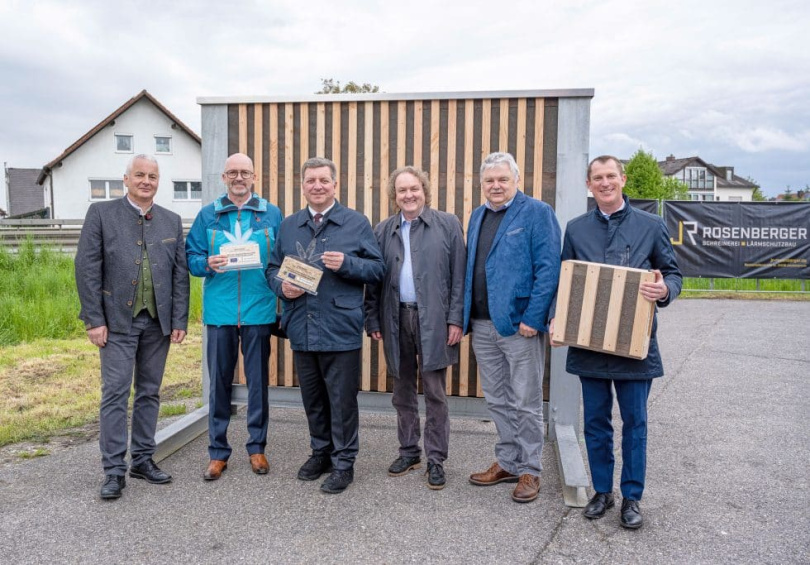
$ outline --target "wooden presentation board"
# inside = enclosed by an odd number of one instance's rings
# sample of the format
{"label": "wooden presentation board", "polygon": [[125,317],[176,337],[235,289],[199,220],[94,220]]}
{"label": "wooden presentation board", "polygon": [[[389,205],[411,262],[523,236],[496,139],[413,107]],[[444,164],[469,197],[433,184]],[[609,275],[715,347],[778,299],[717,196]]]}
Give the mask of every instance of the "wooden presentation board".
{"label": "wooden presentation board", "polygon": [[558,290],[553,341],[567,345],[635,359],[643,359],[647,357],[656,304],[645,299],[639,292],[641,282],[654,282],[654,273],[650,271],[582,261],[569,260],[562,262]]}

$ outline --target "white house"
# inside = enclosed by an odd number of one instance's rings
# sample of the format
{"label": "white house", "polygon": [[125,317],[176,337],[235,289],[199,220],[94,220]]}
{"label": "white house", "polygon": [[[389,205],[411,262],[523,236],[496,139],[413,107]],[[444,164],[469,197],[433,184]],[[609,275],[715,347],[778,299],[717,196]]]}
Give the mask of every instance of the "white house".
{"label": "white house", "polygon": [[729,166],[716,166],[704,161],[698,156],[678,159],[671,155],[664,160],[657,163],[665,176],[671,176],[688,185],[688,193],[691,200],[700,201],[752,201],[755,184],[734,174],[734,168]]}
{"label": "white house", "polygon": [[42,168],[36,183],[44,187],[45,201],[51,208],[53,219],[83,219],[92,202],[121,198],[124,194],[123,177],[127,163],[135,153],[155,156],[160,167],[160,184],[155,199],[156,203],[177,213],[184,219],[193,219],[201,207],[201,138],[144,89],[116,110],[69,147],[61,154]]}

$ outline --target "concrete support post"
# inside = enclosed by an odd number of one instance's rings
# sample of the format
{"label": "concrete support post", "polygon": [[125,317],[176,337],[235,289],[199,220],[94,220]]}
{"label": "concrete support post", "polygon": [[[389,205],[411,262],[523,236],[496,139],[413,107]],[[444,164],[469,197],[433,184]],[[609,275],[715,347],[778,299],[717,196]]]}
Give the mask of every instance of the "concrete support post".
{"label": "concrete support post", "polygon": [[[567,506],[582,507],[587,503],[586,488],[589,484],[580,446],[580,404],[581,390],[578,377],[564,371],[567,348],[552,348],[549,410],[547,414],[549,439],[555,444],[563,487],[564,502]],[[590,98],[566,98],[559,100],[558,122],[556,215],[564,231],[567,222],[585,212],[587,204],[587,190],[585,186],[586,169],[588,164],[589,122]]]}

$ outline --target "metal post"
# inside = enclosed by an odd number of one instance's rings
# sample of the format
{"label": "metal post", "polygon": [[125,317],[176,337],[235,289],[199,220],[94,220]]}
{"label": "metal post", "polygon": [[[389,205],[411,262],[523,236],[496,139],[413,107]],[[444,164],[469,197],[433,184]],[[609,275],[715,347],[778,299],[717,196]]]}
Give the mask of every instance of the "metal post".
{"label": "metal post", "polygon": [[[551,374],[549,408],[547,416],[549,440],[555,444],[562,483],[564,500],[566,506],[583,507],[587,502],[586,487],[590,484],[585,468],[580,445],[580,401],[581,391],[579,378],[564,371],[567,347],[551,349]],[[568,221],[586,212],[586,190],[584,185],[588,160],[589,120],[590,102],[589,98],[567,98],[559,100],[558,118],[557,171],[557,191],[555,205],[558,220],[564,229]]]}

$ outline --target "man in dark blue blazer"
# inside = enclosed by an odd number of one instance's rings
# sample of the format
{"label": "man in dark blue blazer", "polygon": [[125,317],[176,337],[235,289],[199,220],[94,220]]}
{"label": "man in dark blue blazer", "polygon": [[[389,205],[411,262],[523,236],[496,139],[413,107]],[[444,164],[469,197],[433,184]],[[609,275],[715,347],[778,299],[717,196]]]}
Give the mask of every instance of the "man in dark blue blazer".
{"label": "man in dark blue blazer", "polygon": [[[615,504],[613,492],[614,459],[612,415],[614,389],[622,418],[621,526],[630,529],[641,528],[643,520],[639,505],[645,485],[647,429],[647,403],[653,379],[664,375],[663,366],[657,342],[657,314],[654,318],[648,356],[644,359],[631,359],[569,346],[566,371],[580,377],[583,396],[584,432],[593,485],[596,492],[584,510],[585,518],[599,519]],[[665,223],[660,217],[632,207],[623,192],[626,180],[622,164],[616,157],[605,155],[596,158],[589,164],[586,183],[597,204],[595,209],[570,221],[566,228],[561,260],[578,260],[651,270],[656,274],[654,282],[640,284],[639,292],[644,298],[660,307],[669,305],[680,294],[682,279]]]}
{"label": "man in dark blue blazer", "polygon": [[[331,160],[315,157],[302,164],[302,191],[307,203],[305,208],[283,220],[266,272],[267,281],[284,306],[280,325],[289,340],[310,432],[312,455],[299,470],[298,479],[309,481],[316,480],[324,473],[331,472],[321,486],[323,492],[334,494],[342,492],[353,482],[355,461],[359,448],[359,414],[357,401],[361,364],[364,289],[366,284],[375,285],[383,279],[385,265],[368,219],[360,213],[343,206],[336,200],[337,173],[335,164]],[[315,293],[306,293],[299,287],[277,277],[285,257],[302,259],[322,269],[322,277]]]}

